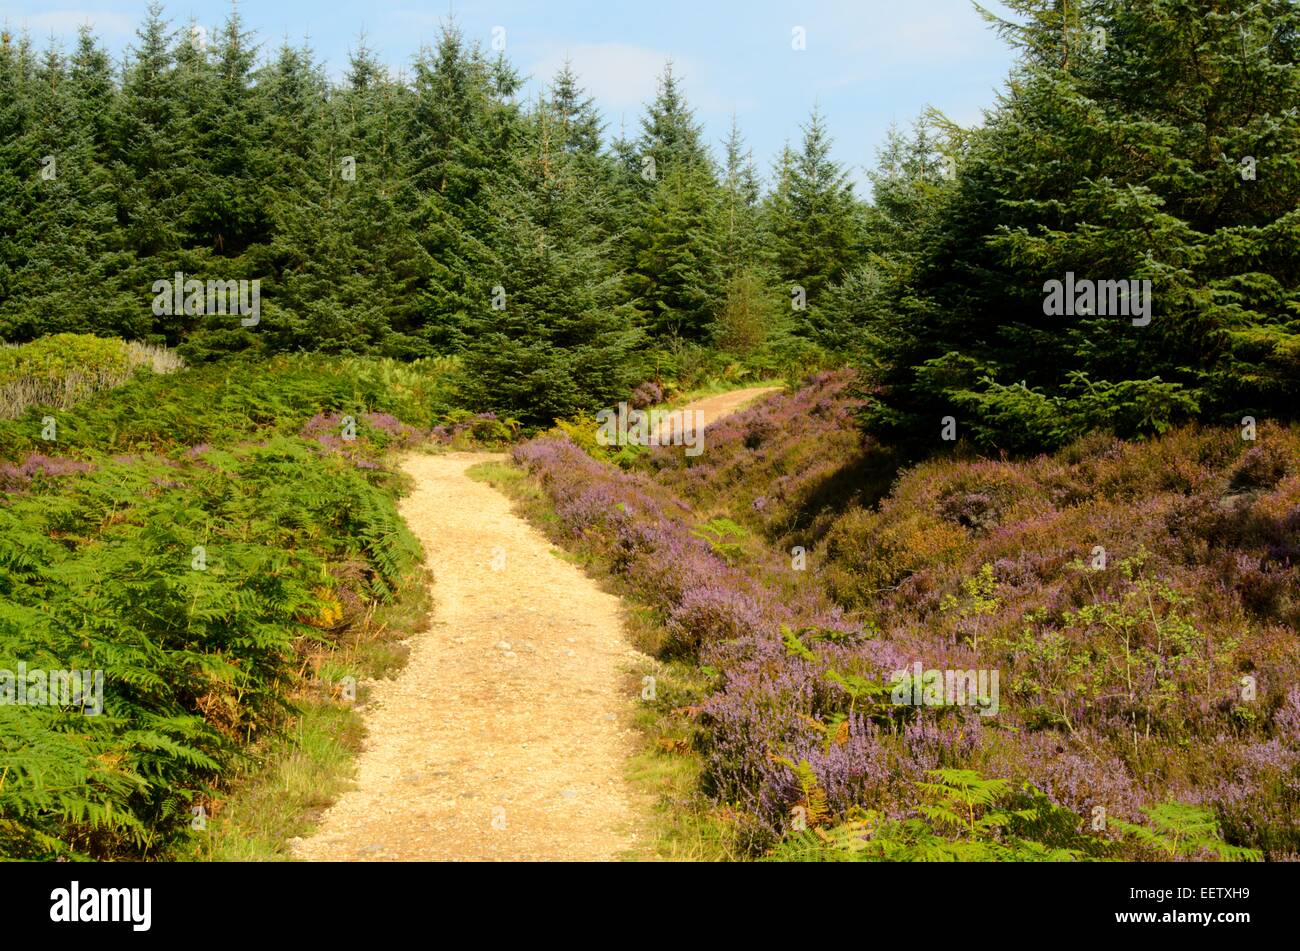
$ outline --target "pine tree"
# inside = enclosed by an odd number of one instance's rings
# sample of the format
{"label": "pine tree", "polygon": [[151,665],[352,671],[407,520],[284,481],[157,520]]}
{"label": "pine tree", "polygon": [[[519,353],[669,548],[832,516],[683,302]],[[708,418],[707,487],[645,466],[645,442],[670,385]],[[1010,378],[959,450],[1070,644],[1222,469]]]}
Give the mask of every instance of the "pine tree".
{"label": "pine tree", "polygon": [[788,329],[789,298],[782,289],[764,240],[760,184],[751,151],[746,147],[734,114],[730,130],[724,145],[724,164],[721,188],[721,240],[720,251],[724,290],[713,330],[713,342],[729,352],[748,355],[773,342]]}
{"label": "pine tree", "polygon": [[74,124],[86,135],[94,151],[95,162],[105,167],[110,159],[112,125],[112,113],[116,99],[116,91],[111,60],[108,54],[96,41],[88,26],[79,27],[76,49],[70,62],[69,84]]}
{"label": "pine tree", "polygon": [[652,331],[659,336],[674,336],[697,341],[706,339],[721,299],[724,279],[719,238],[720,217],[713,178],[702,166],[686,163],[671,163],[642,211],[644,217],[636,231],[637,249],[630,284],[640,310]]}
{"label": "pine tree", "polygon": [[475,262],[487,253],[479,238],[491,228],[484,207],[485,191],[492,178],[494,161],[511,149],[517,134],[518,114],[511,98],[521,84],[518,76],[502,59],[489,63],[479,46],[467,46],[455,23],[445,26],[436,50],[425,50],[416,61],[413,98],[406,149],[411,185],[418,197],[415,222],[430,267],[422,297],[425,321],[421,334],[433,346],[456,351],[465,345],[465,323],[487,302],[478,295],[472,273]]}
{"label": "pine tree", "polygon": [[40,172],[40,156],[33,154],[28,133],[33,113],[33,105],[30,96],[32,66],[30,44],[25,36],[18,40],[6,29],[0,39],[0,301],[4,322],[0,326],[0,335],[7,339],[24,339],[34,333],[34,329],[19,330],[16,326],[15,272],[23,268],[33,250],[17,237],[29,212],[32,181]]}
{"label": "pine tree", "polygon": [[[1300,193],[1300,115],[1284,106],[1300,100],[1300,12],[1286,2],[1211,4],[1203,0],[1149,0],[1125,6],[1091,1],[1066,8],[1045,0],[1016,0],[1023,19],[1004,28],[1026,55],[988,126],[970,138],[952,193],[927,229],[913,288],[885,354],[883,417],[915,433],[946,413],[969,419],[968,432],[984,444],[1026,448],[1053,444],[1095,425],[1127,434],[1156,431],[1189,415],[1225,420],[1280,415],[1295,403],[1300,361],[1300,256],[1296,195]],[[1152,281],[1150,323],[1088,308],[1054,315],[1044,303],[1049,280],[1064,282],[1069,274],[1087,281]]]}
{"label": "pine tree", "polygon": [[528,147],[519,154],[514,169],[496,179],[489,198],[489,254],[479,263],[477,283],[484,293],[482,307],[473,315],[465,365],[465,395],[471,405],[497,411],[534,425],[599,409],[625,396],[638,374],[632,351],[639,337],[612,258],[609,240],[600,234],[602,193],[583,187],[582,165],[566,146],[566,130],[543,104],[531,117]]}
{"label": "pine tree", "polygon": [[701,130],[678,85],[669,62],[659,80],[658,94],[641,121],[642,132],[635,151],[638,170],[625,223],[629,284],[636,306],[656,336],[676,336],[698,341],[707,337],[722,297],[724,279],[721,253],[722,219],[715,169],[701,138]]}
{"label": "pine tree", "polygon": [[819,110],[815,108],[804,130],[802,150],[784,155],[778,177],[777,195],[769,210],[769,226],[775,251],[776,267],[784,283],[803,287],[813,315],[825,291],[849,272],[861,256],[861,218],[847,173],[829,154],[832,143]]}

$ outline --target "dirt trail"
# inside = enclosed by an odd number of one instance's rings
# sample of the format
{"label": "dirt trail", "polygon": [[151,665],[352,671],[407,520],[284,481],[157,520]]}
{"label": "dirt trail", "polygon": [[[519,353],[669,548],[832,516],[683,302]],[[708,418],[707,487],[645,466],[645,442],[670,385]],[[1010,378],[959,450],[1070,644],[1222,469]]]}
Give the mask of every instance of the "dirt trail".
{"label": "dirt trail", "polygon": [[[696,400],[679,408],[686,411],[701,411],[703,415],[703,425],[706,427],[721,418],[744,408],[747,404],[761,396],[777,391],[781,387],[765,386],[735,390]],[[659,439],[661,443],[668,442],[674,429],[671,418],[659,427]]]}
{"label": "dirt trail", "polygon": [[[623,774],[635,741],[625,717],[637,690],[626,673],[639,657],[624,638],[618,598],[604,592],[575,565],[558,557],[545,537],[514,513],[506,496],[464,474],[471,465],[506,457],[487,453],[452,453],[434,456],[411,455],[402,464],[418,486],[401,504],[401,513],[422,543],[434,576],[435,610],[430,629],[413,640],[408,661],[396,680],[375,682],[365,714],[367,740],[359,759],[355,786],[329,809],[312,837],[295,843],[294,856],[306,860],[614,860],[631,847],[639,808]],[[767,390],[757,388],[714,396],[686,407],[704,410],[709,423]]]}
{"label": "dirt trail", "polygon": [[622,720],[631,698],[625,670],[636,656],[623,638],[618,599],[601,591],[578,567],[552,554],[552,544],[516,515],[505,495],[464,475],[468,466],[505,457],[477,452],[436,456],[410,456],[403,463],[419,487],[402,502],[401,513],[421,541],[434,574],[435,613],[430,629],[414,641],[408,663],[396,680],[376,683],[366,715],[367,741],[358,764],[357,785],[328,810],[315,836],[299,844],[295,855],[308,860],[612,860],[630,846],[634,813],[622,771],[633,743]]}

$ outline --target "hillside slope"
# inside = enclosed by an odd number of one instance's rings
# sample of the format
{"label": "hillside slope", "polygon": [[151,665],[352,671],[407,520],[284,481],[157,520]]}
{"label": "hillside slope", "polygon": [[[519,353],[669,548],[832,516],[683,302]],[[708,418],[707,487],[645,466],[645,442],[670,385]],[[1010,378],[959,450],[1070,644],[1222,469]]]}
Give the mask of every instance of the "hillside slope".
{"label": "hillside slope", "polygon": [[[1073,827],[1059,844],[1085,854],[1154,857],[1161,849],[1125,830],[1125,823],[1163,822],[1149,811],[1175,800],[1180,821],[1208,821],[1230,842],[1280,858],[1300,853],[1300,653],[1297,649],[1300,536],[1300,429],[1264,424],[1252,442],[1235,429],[1182,429],[1135,444],[1094,435],[1057,453],[1020,461],[993,461],[959,453],[905,470],[875,505],[889,455],[852,427],[857,403],[844,376],[821,375],[797,391],[771,398],[709,430],[708,452],[694,460],[665,447],[630,474],[585,457],[565,439],[540,439],[515,451],[550,493],[569,543],[600,552],[629,589],[657,607],[668,632],[661,656],[691,656],[717,677],[699,712],[695,748],[706,763],[704,789],[761,848],[788,834],[795,809],[828,825],[866,809],[900,822],[919,814],[929,770],[958,767],[1014,783],[1032,782],[1052,803],[1052,821]],[[992,711],[950,702],[898,703],[887,688],[919,670],[983,672],[999,686]],[[766,540],[766,546],[721,543],[695,526],[724,514]],[[801,570],[794,544],[806,546]]]}

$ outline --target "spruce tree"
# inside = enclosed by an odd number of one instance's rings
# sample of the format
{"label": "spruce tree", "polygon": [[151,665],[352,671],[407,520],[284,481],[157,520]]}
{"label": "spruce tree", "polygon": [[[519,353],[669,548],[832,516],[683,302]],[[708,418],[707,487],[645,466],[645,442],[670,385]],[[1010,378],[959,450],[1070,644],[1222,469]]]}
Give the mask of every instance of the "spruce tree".
{"label": "spruce tree", "polygon": [[[66,59],[52,46],[41,58],[23,94],[28,97],[30,120],[18,143],[19,191],[15,207],[20,213],[12,233],[12,245],[22,252],[9,257],[10,274],[6,296],[0,306],[5,336],[20,339],[64,331],[114,333],[121,312],[113,282],[121,258],[114,253],[117,233],[107,176],[94,141],[94,121],[103,115],[89,111],[93,102],[79,85],[84,73],[73,80]],[[94,56],[84,45],[81,52]]]}
{"label": "spruce tree", "polygon": [[712,342],[730,352],[747,355],[773,342],[789,328],[789,297],[781,287],[764,239],[760,184],[751,151],[746,147],[734,114],[724,147],[724,162],[721,186],[721,240],[720,251],[724,290],[713,330]]}
{"label": "spruce tree", "polygon": [[148,7],[144,24],[137,32],[138,45],[129,51],[123,84],[114,115],[113,154],[116,193],[129,247],[141,258],[180,247],[180,212],[186,203],[182,191],[184,175],[182,169],[188,151],[182,130],[182,118],[175,93],[169,25],[162,17],[162,6],[155,2]]}
{"label": "spruce tree", "polygon": [[[412,231],[400,149],[406,100],[362,40],[351,56],[345,85],[327,101],[309,50],[284,50],[268,84],[273,123],[284,103],[284,136],[293,142],[286,157],[290,167],[299,166],[298,186],[282,190],[273,204],[275,234],[270,247],[271,268],[277,275],[275,300],[267,315],[264,333],[273,349],[313,349],[337,353],[377,352],[413,357],[427,352],[410,332],[418,327],[416,287],[421,271],[422,252]],[[298,100],[320,121],[303,131],[289,126],[300,110],[293,101]]]}
{"label": "spruce tree", "polygon": [[[918,121],[908,136],[892,126],[878,152],[876,166],[868,175],[872,184],[872,203],[863,211],[865,258],[836,284],[830,287],[818,302],[812,337],[826,350],[868,361],[878,360],[889,347],[886,339],[911,336],[913,311],[909,295],[927,229],[953,186],[948,158],[927,121]],[[880,363],[872,363],[872,372],[880,370]]]}
{"label": "spruce tree", "polygon": [[723,169],[721,218],[722,230],[721,252],[724,273],[729,280],[739,269],[755,266],[760,256],[761,237],[759,232],[760,186],[751,150],[746,147],[734,114],[724,149],[725,160]]}
{"label": "spruce tree", "polygon": [[567,58],[551,82],[546,105],[558,125],[556,133],[562,148],[571,153],[591,157],[598,155],[601,147],[602,123],[593,98],[587,95],[572,68],[571,62]]}
{"label": "spruce tree", "polygon": [[531,117],[528,141],[509,170],[495,181],[487,203],[490,229],[486,242],[490,252],[478,263],[476,282],[484,303],[472,316],[465,366],[464,394],[470,405],[503,413],[530,425],[597,410],[625,396],[638,376],[633,349],[639,338],[611,252],[610,241],[600,234],[602,193],[583,187],[582,165],[566,147],[566,129],[544,104]]}
{"label": "spruce tree", "polygon": [[473,278],[473,264],[487,253],[480,239],[491,228],[484,209],[485,190],[493,174],[494,163],[513,146],[519,117],[512,99],[520,84],[519,76],[501,59],[490,63],[477,44],[469,46],[455,23],[445,25],[436,49],[423,51],[416,62],[406,150],[410,179],[418,203],[414,220],[430,267],[421,298],[425,322],[420,334],[433,346],[447,350],[460,350],[466,344],[465,326],[487,301],[480,296]]}
{"label": "spruce tree", "polygon": [[[1300,185],[1300,71],[1300,11],[1285,1],[1148,0],[1121,5],[1099,0],[1065,7],[1045,0],[1016,0],[1017,21],[1000,24],[1025,57],[987,127],[971,137],[950,198],[927,227],[917,273],[882,361],[882,420],[900,424],[903,432],[929,431],[929,422],[949,413],[969,421],[968,433],[987,445],[1027,448],[1056,444],[1093,425],[1128,434],[1157,431],[1189,416],[1229,421],[1279,415],[1294,407],[1300,375],[1300,245],[1296,204]],[[1152,281],[1149,323],[1087,305],[1053,314],[1045,301],[1050,281],[1065,282],[1068,274],[1085,281]]]}
{"label": "spruce tree", "polygon": [[804,131],[802,150],[784,156],[778,179],[778,196],[770,208],[769,225],[775,253],[776,267],[784,283],[804,288],[810,308],[804,314],[815,315],[824,293],[831,285],[843,279],[861,257],[861,216],[847,172],[829,155],[832,143],[819,110],[814,109]]}
{"label": "spruce tree", "polygon": [[627,259],[629,266],[629,286],[641,316],[656,336],[672,336],[697,341],[706,339],[723,296],[721,203],[714,165],[702,141],[701,129],[680,89],[669,62],[660,78],[657,95],[643,118],[635,158],[639,162],[626,221]]}

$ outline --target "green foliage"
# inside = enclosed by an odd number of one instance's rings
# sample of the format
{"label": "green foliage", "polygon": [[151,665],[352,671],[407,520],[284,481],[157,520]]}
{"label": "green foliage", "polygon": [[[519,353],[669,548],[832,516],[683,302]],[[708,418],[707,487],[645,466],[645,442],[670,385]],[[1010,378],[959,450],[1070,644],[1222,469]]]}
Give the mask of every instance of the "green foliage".
{"label": "green foliage", "polygon": [[954,371],[960,373],[963,362],[950,355],[928,362],[917,370],[917,378],[946,391],[963,420],[968,420],[968,436],[981,448],[1000,447],[1019,450],[1030,450],[1042,447],[1056,448],[1094,429],[1114,432],[1159,434],[1168,430],[1177,420],[1192,417],[1200,407],[1198,398],[1183,385],[1159,379],[1090,382],[1085,372],[1073,371],[1056,396],[1043,389],[1029,388],[1023,381],[1005,386],[986,374],[980,377],[974,389],[958,385],[945,387],[944,380]]}
{"label": "green foliage", "polygon": [[970,641],[972,650],[978,651],[981,619],[997,613],[999,602],[996,594],[997,586],[992,564],[984,563],[977,574],[963,579],[958,592],[944,596],[940,602],[940,611],[955,613],[958,618],[967,623],[971,632]]}
{"label": "green foliage", "polygon": [[832,669],[826,671],[826,679],[841,688],[851,698],[846,716],[851,716],[860,705],[865,706],[883,701],[891,692],[891,685],[881,681],[849,673],[842,673]]}
{"label": "green foliage", "polygon": [[728,562],[733,564],[743,558],[745,551],[744,540],[749,536],[745,529],[727,517],[716,517],[694,528],[692,534],[707,541],[712,551]]}
{"label": "green foliage", "polygon": [[784,645],[791,655],[800,657],[805,660],[814,663],[818,661],[818,657],[800,638],[800,633],[785,625],[781,625],[781,632]]}
{"label": "green foliage", "polygon": [[235,360],[189,368],[167,376],[148,375],[132,379],[106,400],[88,402],[56,415],[59,440],[53,447],[41,438],[40,414],[31,410],[24,418],[0,422],[0,457],[17,458],[26,452],[75,451],[123,452],[144,450],[168,453],[203,443],[225,444],[261,433],[295,434],[316,412],[360,415],[367,411],[388,412],[419,427],[429,427],[452,410],[452,376],[457,364],[447,360],[428,360],[410,364],[375,358],[331,359],[308,355],[276,357],[265,361]]}
{"label": "green foliage", "polygon": [[[381,390],[383,373],[323,374],[321,361],[302,358],[259,367],[208,367],[133,381],[105,400],[64,413],[59,448],[78,451],[90,471],[38,478],[37,491],[12,491],[0,503],[0,669],[103,671],[103,713],[89,716],[76,704],[0,704],[0,853],[21,858],[151,856],[186,836],[193,804],[205,800],[248,743],[277,729],[300,682],[303,652],[332,642],[365,602],[387,600],[419,563],[419,546],[396,512],[392,477],[379,468],[359,469],[350,458],[293,434],[311,412],[348,407]],[[357,458],[380,454],[386,434],[363,425],[348,450]],[[16,438],[5,449],[30,439],[24,420],[3,424]],[[212,443],[183,453],[190,439]]]}
{"label": "green foliage", "polygon": [[745,268],[736,271],[727,283],[724,301],[715,322],[714,337],[716,344],[725,351],[744,357],[753,355],[785,328],[781,306],[785,299],[778,289],[755,268]]}
{"label": "green foliage", "polygon": [[130,378],[137,367],[148,366],[160,374],[181,366],[179,358],[163,348],[79,334],[55,334],[20,346],[0,345],[0,418],[15,418],[34,406],[67,409],[98,391],[120,385]]}
{"label": "green foliage", "polygon": [[[205,48],[150,5],[120,71],[88,30],[69,55],[11,38],[0,50],[0,336],[19,342],[66,331],[170,345],[190,362],[303,350],[412,359],[442,354],[465,357],[464,409],[493,410],[536,426],[608,403],[636,378],[789,375],[850,358],[867,369],[874,394],[866,413],[880,431],[931,448],[934,420],[953,414],[977,448],[1025,451],[1059,446],[1096,427],[1127,435],[1157,434],[1185,418],[1281,417],[1294,407],[1300,357],[1297,273],[1300,119],[1285,107],[1300,90],[1295,7],[1283,0],[1215,6],[1203,0],[1145,0],[1135,5],[1015,0],[1010,21],[989,17],[1023,57],[983,129],[965,130],[932,109],[906,135],[892,129],[872,173],[872,203],[858,200],[818,110],[777,163],[766,194],[735,122],[715,163],[681,82],[668,64],[637,131],[602,148],[602,118],[568,65],[533,103],[519,102],[520,74],[450,25],[416,59],[408,77],[393,75],[361,41],[340,81],[331,81],[311,50],[282,44],[259,62],[257,41],[234,11]],[[260,281],[261,322],[246,328],[226,314],[154,315],[150,287],[179,273],[193,278]],[[1151,280],[1155,306],[1148,326],[1094,313],[1045,314],[1043,284],[1071,272],[1086,280]],[[806,289],[808,309],[789,310],[791,285]],[[46,156],[57,158],[57,174],[41,175]],[[491,307],[500,286],[507,308]]]}
{"label": "green foliage", "polygon": [[1223,841],[1218,821],[1210,810],[1176,802],[1170,802],[1142,809],[1149,821],[1149,825],[1132,824],[1115,819],[1108,820],[1110,825],[1166,860],[1182,857],[1199,858],[1209,855],[1221,860],[1258,860],[1261,854],[1258,850],[1230,845]]}
{"label": "green foliage", "polygon": [[628,284],[650,329],[660,336],[679,336],[695,342],[706,338],[718,305],[723,281],[718,239],[718,217],[714,201],[712,168],[702,163],[674,163],[663,171],[632,237],[634,256]]}
{"label": "green foliage", "polygon": [[660,77],[656,96],[641,121],[641,135],[635,142],[620,140],[613,147],[622,167],[618,169],[619,195],[620,262],[626,271],[629,295],[645,325],[656,336],[701,341],[707,337],[720,300],[724,278],[724,234],[716,170],[702,139],[702,131],[669,63]]}
{"label": "green foliage", "polygon": [[943,769],[930,771],[931,780],[915,783],[920,796],[916,818],[894,821],[873,810],[858,809],[848,819],[828,831],[788,836],[768,859],[782,861],[1070,861],[1102,857],[1106,851],[1105,841],[1078,834],[1078,816],[1056,806],[1031,784],[1018,787],[1006,779],[988,779],[973,770]]}
{"label": "green foliage", "polygon": [[[504,57],[489,54],[451,23],[418,55],[408,77],[386,69],[362,39],[340,81],[332,81],[310,48],[281,44],[265,58],[236,10],[207,45],[191,42],[196,24],[175,24],[150,5],[119,73],[94,35],[83,29],[73,56],[35,54],[26,36],[0,50],[0,340],[24,341],[68,331],[170,346],[191,364],[303,351],[412,360],[443,355],[462,360],[456,399],[462,409],[508,416],[531,428],[613,404],[649,375],[724,376],[731,381],[816,368],[827,356],[815,345],[785,335],[763,238],[765,213],[753,161],[734,123],[721,180],[684,90],[669,64],[635,141],[621,138],[605,149],[599,112],[567,64],[534,103],[518,102],[521,79]],[[184,279],[259,282],[259,322],[245,327],[228,312],[154,314],[154,284]],[[732,355],[711,350],[716,330]],[[41,169],[47,155],[58,161],[47,178]]]}
{"label": "green foliage", "polygon": [[530,427],[611,405],[628,393],[640,374],[633,350],[641,335],[631,327],[632,309],[620,301],[623,285],[613,266],[611,242],[600,233],[602,192],[580,157],[565,150],[557,118],[542,110],[529,130],[529,151],[519,157],[516,172],[493,188],[489,203],[492,224],[488,243],[493,249],[478,267],[484,279],[474,315],[466,319],[472,338],[468,345],[461,393],[469,406],[512,415]]}
{"label": "green foliage", "polygon": [[[962,769],[931,770],[931,780],[915,783],[920,796],[915,819],[891,820],[875,810],[857,809],[847,820],[830,829],[791,833],[767,859],[774,861],[1085,861],[1111,858],[1115,847],[1106,839],[1081,833],[1079,816],[1057,806],[1030,783],[1017,787],[1008,780],[985,778],[975,771]],[[1211,856],[1223,860],[1258,859],[1259,852],[1225,843],[1213,814],[1203,808],[1177,803],[1169,803],[1145,810],[1149,826],[1110,819],[1109,824],[1121,832],[1121,837],[1166,858]]]}
{"label": "green foliage", "polygon": [[768,202],[768,225],[773,245],[774,265],[784,284],[804,287],[808,303],[816,309],[828,287],[841,281],[853,268],[861,254],[862,220],[846,171],[830,157],[831,140],[819,110],[814,110],[803,130],[802,149],[797,153],[786,150],[777,169],[777,184]]}
{"label": "green foliage", "polygon": [[[914,236],[883,253],[887,308],[867,307],[864,364],[882,389],[871,419],[902,439],[932,444],[932,421],[953,414],[980,447],[1028,451],[1062,445],[1091,428],[1104,428],[1124,437],[1157,433],[1193,416],[1225,421],[1290,414],[1297,401],[1297,195],[1300,191],[1300,116],[1283,105],[1300,100],[1300,13],[1288,2],[1210,4],[1200,0],[1149,0],[1124,6],[1098,0],[1065,6],[1048,0],[1017,0],[1011,21],[992,18],[1024,56],[985,127],[952,138],[953,179],[934,188],[924,162],[894,163],[906,171],[875,184],[884,222],[911,214],[894,199],[927,194],[935,200]],[[1052,315],[1044,304],[1047,281],[1064,281],[1068,272],[1090,281],[1151,281],[1150,323],[1086,306]]]}

